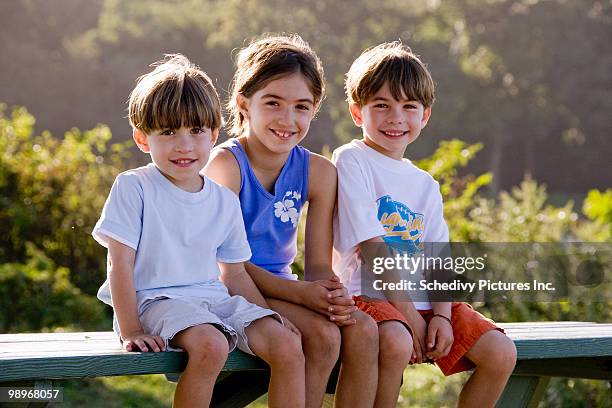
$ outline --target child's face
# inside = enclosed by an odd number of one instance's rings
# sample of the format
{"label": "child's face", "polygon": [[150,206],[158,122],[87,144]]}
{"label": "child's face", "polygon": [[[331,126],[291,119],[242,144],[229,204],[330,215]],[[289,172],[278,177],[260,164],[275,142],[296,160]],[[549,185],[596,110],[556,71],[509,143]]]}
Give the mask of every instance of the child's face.
{"label": "child's face", "polygon": [[150,154],[153,162],[163,175],[179,188],[191,192],[198,192],[202,187],[202,179],[199,173],[208,161],[210,152],[218,137],[219,129],[212,130],[205,127],[182,127],[178,129],[168,129],[156,130],[147,135],[135,128],[133,135],[134,140],[142,151]]}
{"label": "child's face", "polygon": [[299,73],[294,73],[274,80],[248,98],[238,94],[238,105],[248,124],[248,137],[253,137],[273,153],[287,153],[306,136],[315,111],[314,98],[303,75]]}
{"label": "child's face", "polygon": [[419,101],[412,101],[404,98],[398,101],[392,95],[386,82],[364,106],[350,105],[350,111],[356,125],[362,127],[365,143],[376,150],[394,159],[401,160],[408,145],[415,140],[427,123],[431,113],[431,107],[425,108]]}

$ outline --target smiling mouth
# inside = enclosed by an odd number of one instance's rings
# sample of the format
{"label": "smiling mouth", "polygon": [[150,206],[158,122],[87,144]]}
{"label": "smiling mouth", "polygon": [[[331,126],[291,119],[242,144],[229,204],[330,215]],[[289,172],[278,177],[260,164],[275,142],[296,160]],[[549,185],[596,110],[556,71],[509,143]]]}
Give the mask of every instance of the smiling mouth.
{"label": "smiling mouth", "polygon": [[380,132],[386,136],[388,137],[395,138],[401,137],[409,133],[409,131],[393,130],[381,130]]}
{"label": "smiling mouth", "polygon": [[272,129],[270,129],[276,136],[282,139],[288,139],[296,134],[297,134],[297,132],[287,131],[283,131]]}
{"label": "smiling mouth", "polygon": [[197,159],[178,159],[174,160],[170,160],[172,163],[180,167],[189,167],[189,166],[197,161]]}

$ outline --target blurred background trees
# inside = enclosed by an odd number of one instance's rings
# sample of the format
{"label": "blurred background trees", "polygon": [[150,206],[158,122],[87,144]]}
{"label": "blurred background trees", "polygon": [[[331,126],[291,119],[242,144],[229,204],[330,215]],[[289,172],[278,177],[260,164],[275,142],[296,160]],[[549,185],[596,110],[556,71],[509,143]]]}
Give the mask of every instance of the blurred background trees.
{"label": "blurred background trees", "polygon": [[[357,1],[203,0],[163,1],[72,0],[19,0],[0,2],[0,260],[0,331],[110,330],[110,310],[95,299],[96,290],[105,278],[105,251],[89,236],[116,174],[146,161],[145,155],[135,154],[125,110],[127,98],[136,78],[165,53],[182,52],[209,72],[224,99],[233,70],[232,57],[247,39],[265,32],[299,32],[319,54],[326,70],[328,95],[304,145],[315,151],[327,151],[360,134],[350,120],[343,97],[343,75],[361,50],[380,42],[400,39],[414,49],[430,67],[438,88],[433,118],[417,142],[410,146],[408,155],[440,181],[452,240],[470,242],[556,242],[562,240],[612,242],[612,178],[610,133],[612,129],[612,6],[610,2],[590,0],[409,0]],[[556,303],[507,305],[482,304],[479,310],[500,320],[576,320],[611,321],[609,303],[560,302]],[[402,404],[451,405],[461,378],[440,389],[440,375],[426,368],[407,369]],[[611,392],[602,382],[556,380],[545,401],[555,406],[599,406]],[[125,389],[127,380],[92,382],[92,395],[104,394],[103,388]],[[151,389],[166,389],[163,381],[151,380]],[[301,270],[302,254],[298,255],[295,268]]]}

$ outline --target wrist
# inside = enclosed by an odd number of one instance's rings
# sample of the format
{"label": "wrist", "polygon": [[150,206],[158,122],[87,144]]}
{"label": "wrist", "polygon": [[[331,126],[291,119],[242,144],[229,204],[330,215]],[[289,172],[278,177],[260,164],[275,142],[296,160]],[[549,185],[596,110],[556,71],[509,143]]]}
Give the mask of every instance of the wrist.
{"label": "wrist", "polygon": [[452,326],[453,326],[453,324],[451,318],[443,314],[437,313],[436,313],[432,316],[432,320],[434,318],[439,318],[445,320]]}

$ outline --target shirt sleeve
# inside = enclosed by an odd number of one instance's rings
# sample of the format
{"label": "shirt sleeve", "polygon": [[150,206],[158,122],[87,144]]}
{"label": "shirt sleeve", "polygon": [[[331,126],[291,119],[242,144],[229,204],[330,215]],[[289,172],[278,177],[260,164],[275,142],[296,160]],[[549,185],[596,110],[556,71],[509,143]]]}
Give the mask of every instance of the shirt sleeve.
{"label": "shirt sleeve", "polygon": [[106,201],[100,218],[96,224],[92,233],[93,237],[103,246],[108,248],[109,237],[137,251],[142,229],[143,199],[143,192],[142,187],[139,182],[137,176],[124,173],[118,176],[113,184],[111,191]]}
{"label": "shirt sleeve", "polygon": [[337,158],[336,163],[338,174],[338,200],[336,230],[334,237],[334,245],[338,251],[345,252],[362,242],[375,237],[384,236],[386,233],[377,216],[378,210],[375,193],[367,187],[368,181],[361,166],[351,157],[344,155]]}
{"label": "shirt sleeve", "polygon": [[217,249],[217,261],[225,263],[238,263],[248,261],[252,255],[246,235],[242,213],[238,199],[231,193],[228,194],[232,194],[231,200],[226,203],[227,206],[232,208],[232,215],[229,224],[228,233],[225,239]]}

